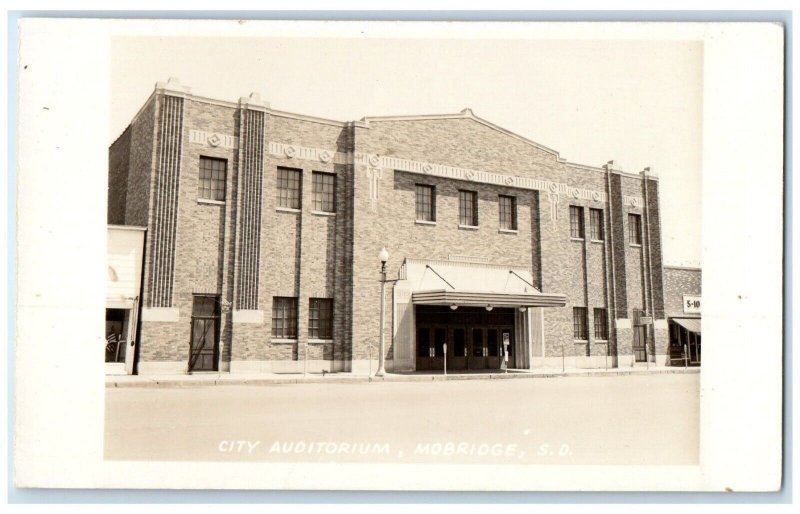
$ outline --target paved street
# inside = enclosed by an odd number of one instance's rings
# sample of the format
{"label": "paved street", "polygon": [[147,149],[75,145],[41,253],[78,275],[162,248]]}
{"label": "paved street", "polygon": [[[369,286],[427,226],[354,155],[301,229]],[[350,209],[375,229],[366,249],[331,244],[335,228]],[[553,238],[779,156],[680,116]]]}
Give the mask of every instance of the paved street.
{"label": "paved street", "polygon": [[150,388],[107,388],[105,458],[132,460],[220,460],[290,462],[426,462],[570,464],[693,464],[698,462],[699,420],[699,373],[594,377],[571,377],[511,380],[484,380],[425,382],[392,382]]}

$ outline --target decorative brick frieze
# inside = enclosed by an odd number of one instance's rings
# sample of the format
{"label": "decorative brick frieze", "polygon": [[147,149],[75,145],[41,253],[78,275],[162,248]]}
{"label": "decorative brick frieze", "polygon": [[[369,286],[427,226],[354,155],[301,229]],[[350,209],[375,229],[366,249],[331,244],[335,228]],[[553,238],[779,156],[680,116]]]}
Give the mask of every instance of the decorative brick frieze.
{"label": "decorative brick frieze", "polygon": [[199,130],[190,130],[188,140],[189,143],[212,147],[217,147],[233,149],[238,148],[239,138],[235,136],[212,132],[207,132]]}

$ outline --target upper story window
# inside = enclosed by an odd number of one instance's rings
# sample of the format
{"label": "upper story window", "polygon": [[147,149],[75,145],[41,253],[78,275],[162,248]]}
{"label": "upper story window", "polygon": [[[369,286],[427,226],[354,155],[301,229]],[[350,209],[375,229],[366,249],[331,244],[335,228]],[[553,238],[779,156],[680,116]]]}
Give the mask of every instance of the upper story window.
{"label": "upper story window", "polygon": [[604,241],[603,209],[594,209],[593,207],[590,211],[590,231],[591,239],[595,241]]}
{"label": "upper story window", "polygon": [[459,224],[467,226],[478,226],[478,215],[477,192],[471,191],[459,190]]}
{"label": "upper story window", "polygon": [[199,173],[198,198],[219,201],[225,201],[225,187],[227,164],[227,160],[200,156]]}
{"label": "upper story window", "polygon": [[336,175],[329,173],[318,172],[314,171],[312,177],[313,210],[325,212],[335,212],[336,208],[335,201],[335,197]]}
{"label": "upper story window", "polygon": [[277,206],[295,209],[299,209],[301,205],[301,170],[279,167],[277,177]]}
{"label": "upper story window", "polygon": [[516,198],[512,196],[499,195],[499,214],[500,228],[506,230],[517,230],[517,211]]}
{"label": "upper story window", "polygon": [[296,339],[298,331],[298,318],[297,314],[298,308],[298,299],[295,297],[273,297],[272,328],[272,336],[278,338]]}
{"label": "upper story window", "polygon": [[584,239],[584,228],[583,207],[575,206],[570,206],[570,237],[573,238]]}
{"label": "upper story window", "polygon": [[633,245],[642,245],[642,237],[641,216],[638,214],[629,213],[628,217],[629,239],[629,243]]}
{"label": "upper story window", "polygon": [[417,184],[415,186],[416,208],[416,220],[421,221],[433,222],[436,220],[435,187],[433,186]]}
{"label": "upper story window", "polygon": [[328,298],[310,298],[309,309],[309,337],[315,339],[333,339],[333,300]]}

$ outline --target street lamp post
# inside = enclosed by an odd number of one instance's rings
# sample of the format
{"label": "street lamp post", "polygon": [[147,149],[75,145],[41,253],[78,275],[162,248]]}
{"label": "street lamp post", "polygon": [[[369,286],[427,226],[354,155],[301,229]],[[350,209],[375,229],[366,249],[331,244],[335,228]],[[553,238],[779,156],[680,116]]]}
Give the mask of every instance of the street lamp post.
{"label": "street lamp post", "polygon": [[383,377],[385,374],[385,344],[384,329],[385,307],[385,285],[387,281],[386,278],[386,265],[390,255],[384,246],[380,251],[379,256],[381,263],[381,282],[380,321],[379,350],[378,368],[375,374],[376,377]]}

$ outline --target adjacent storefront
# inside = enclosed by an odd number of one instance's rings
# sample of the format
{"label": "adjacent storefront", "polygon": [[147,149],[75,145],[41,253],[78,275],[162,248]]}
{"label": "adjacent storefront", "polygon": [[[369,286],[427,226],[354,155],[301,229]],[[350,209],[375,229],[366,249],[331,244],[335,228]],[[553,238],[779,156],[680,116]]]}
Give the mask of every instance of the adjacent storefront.
{"label": "adjacent storefront", "polygon": [[107,285],[105,319],[105,374],[132,374],[134,369],[137,335],[137,320],[139,311],[143,250],[145,229],[141,227],[121,226],[109,225],[108,230],[107,253]]}

